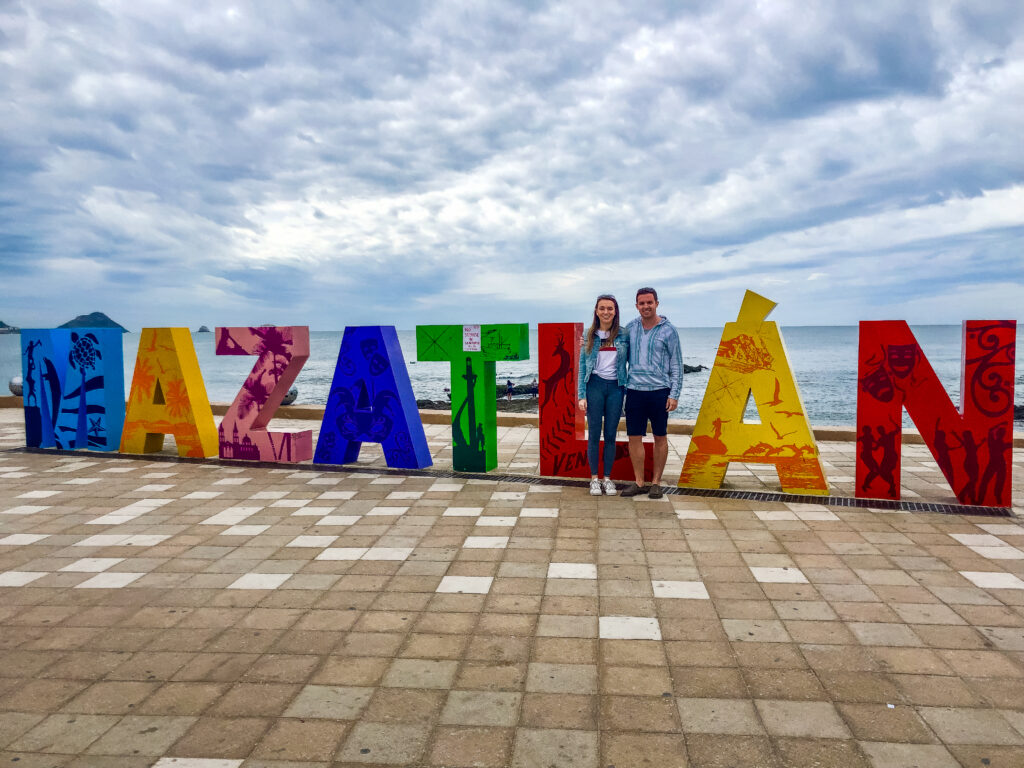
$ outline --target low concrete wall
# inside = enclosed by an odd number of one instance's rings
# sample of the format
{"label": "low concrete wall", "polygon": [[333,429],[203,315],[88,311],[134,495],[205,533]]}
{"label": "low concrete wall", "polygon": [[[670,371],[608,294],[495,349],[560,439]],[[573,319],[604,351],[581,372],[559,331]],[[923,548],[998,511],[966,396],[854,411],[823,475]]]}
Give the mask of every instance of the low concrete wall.
{"label": "low concrete wall", "polygon": [[[279,406],[274,418],[314,421],[322,421],[325,407],[310,405]],[[820,441],[830,441],[851,442],[856,440],[856,429],[851,426],[822,426],[813,428],[815,438]],[[538,427],[538,414],[506,413],[499,411],[497,415],[497,425],[507,427]],[[430,410],[420,410],[421,421],[425,424],[450,424],[451,416],[450,411]],[[684,435],[692,434],[695,422],[691,420],[674,420],[669,420],[668,429],[669,434]],[[903,430],[902,437],[903,444],[925,444],[918,430],[908,428]],[[0,398],[0,408],[22,408],[22,401],[21,397],[5,396]],[[211,407],[215,415],[223,416],[229,407],[227,403],[212,403]],[[1015,448],[1024,448],[1024,433],[1014,433],[1013,444]],[[620,431],[625,432],[625,420],[622,419],[619,426]]]}

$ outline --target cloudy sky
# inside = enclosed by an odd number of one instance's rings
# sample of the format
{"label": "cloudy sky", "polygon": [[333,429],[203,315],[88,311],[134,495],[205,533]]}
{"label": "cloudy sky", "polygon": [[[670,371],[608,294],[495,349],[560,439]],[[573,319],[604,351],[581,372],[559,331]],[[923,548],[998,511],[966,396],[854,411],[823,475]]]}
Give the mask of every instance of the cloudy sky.
{"label": "cloudy sky", "polygon": [[598,292],[614,291],[630,306],[636,287],[652,283],[662,295],[662,310],[679,326],[715,326],[734,318],[746,287],[780,302],[772,318],[791,325],[850,324],[864,318],[957,323],[966,318],[1024,318],[1024,6],[1019,0],[808,2],[709,0],[705,2],[288,2],[242,3],[0,0],[0,320],[23,327],[56,325],[77,314],[101,309],[126,326],[273,323],[336,329],[350,325],[584,320]]}

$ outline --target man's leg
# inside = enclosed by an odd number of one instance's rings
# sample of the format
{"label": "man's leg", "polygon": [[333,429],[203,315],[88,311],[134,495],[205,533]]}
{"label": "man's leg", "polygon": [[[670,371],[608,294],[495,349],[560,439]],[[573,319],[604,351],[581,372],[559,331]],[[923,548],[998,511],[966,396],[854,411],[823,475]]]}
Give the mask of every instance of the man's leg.
{"label": "man's leg", "polygon": [[[641,435],[628,435],[629,454],[634,473],[636,485],[644,487],[644,467],[645,453]],[[666,457],[667,455],[667,446],[666,448]]]}
{"label": "man's leg", "polygon": [[621,495],[627,497],[638,495],[644,492],[644,449],[642,441],[647,422],[642,393],[627,389],[625,407],[629,454],[635,477],[635,484],[624,489]]}
{"label": "man's leg", "polygon": [[668,453],[667,426],[668,416],[666,407],[669,390],[665,389],[652,394],[653,403],[650,415],[651,427],[654,440],[652,463],[652,480],[649,494],[650,498],[661,498],[663,493],[660,485]]}
{"label": "man's leg", "polygon": [[[668,444],[667,435],[653,436],[654,443],[653,448],[653,465],[652,484],[657,485],[661,483],[662,475],[667,462],[668,450]],[[643,454],[641,449],[641,460]],[[636,466],[634,460],[634,467]]]}

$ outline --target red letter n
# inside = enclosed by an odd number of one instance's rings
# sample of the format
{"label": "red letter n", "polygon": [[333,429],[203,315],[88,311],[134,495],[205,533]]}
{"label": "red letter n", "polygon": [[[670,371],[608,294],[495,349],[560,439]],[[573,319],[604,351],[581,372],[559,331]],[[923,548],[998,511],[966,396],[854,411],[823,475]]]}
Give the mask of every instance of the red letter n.
{"label": "red letter n", "polygon": [[1015,321],[973,321],[963,322],[960,410],[954,406],[905,321],[866,321],[860,323],[857,413],[856,497],[899,499],[902,408],[906,409],[958,499],[966,505],[1011,506],[1011,484],[1015,341]]}

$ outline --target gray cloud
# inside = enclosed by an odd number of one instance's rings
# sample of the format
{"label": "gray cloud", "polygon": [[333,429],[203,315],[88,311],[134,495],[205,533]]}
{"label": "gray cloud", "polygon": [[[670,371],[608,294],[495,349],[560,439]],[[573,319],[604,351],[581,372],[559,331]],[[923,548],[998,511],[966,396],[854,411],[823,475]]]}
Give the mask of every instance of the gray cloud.
{"label": "gray cloud", "polygon": [[0,99],[8,106],[0,139],[0,271],[6,283],[3,321],[28,326],[60,323],[65,315],[100,308],[128,326],[286,321],[326,328],[364,322],[413,323],[568,319],[585,314],[593,293],[661,279],[667,297],[677,292],[679,324],[716,324],[732,317],[746,286],[780,300],[779,314],[794,322],[851,322],[879,311],[921,322],[959,322],[988,290],[987,314],[1018,317],[1024,164],[1018,142],[1024,128],[1024,13],[1017,4],[735,3],[331,3],[242,5],[24,2],[0,6]]}

